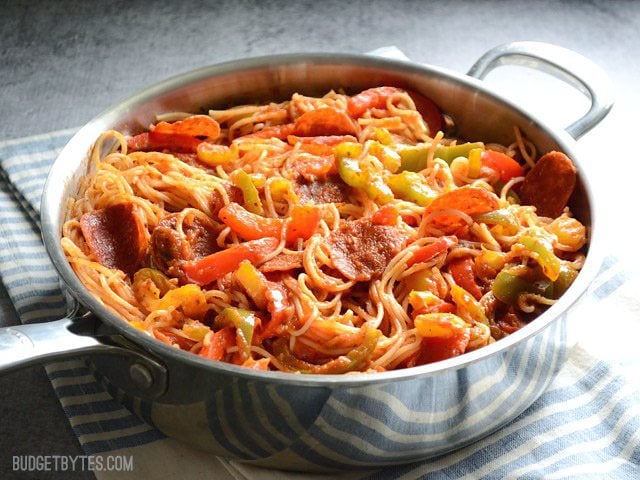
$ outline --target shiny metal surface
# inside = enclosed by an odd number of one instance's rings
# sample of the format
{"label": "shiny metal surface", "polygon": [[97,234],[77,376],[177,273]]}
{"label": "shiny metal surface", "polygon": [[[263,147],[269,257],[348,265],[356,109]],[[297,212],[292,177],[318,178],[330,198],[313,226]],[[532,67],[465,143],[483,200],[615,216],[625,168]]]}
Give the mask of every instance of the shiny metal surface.
{"label": "shiny metal surface", "polygon": [[[53,262],[72,294],[106,324],[141,349],[161,360],[168,373],[166,390],[152,401],[139,392],[140,375],[129,376],[130,361],[116,356],[94,358],[97,376],[132,410],[166,434],[213,453],[272,467],[309,470],[359,468],[408,462],[444,453],[472,442],[503,426],[529,406],[543,391],[562,364],[566,354],[565,318],[568,309],[582,295],[599,266],[597,214],[584,160],[577,155],[573,139],[564,131],[555,131],[485,87],[481,81],[439,68],[364,56],[319,54],[263,57],[213,66],[172,78],[126,100],[87,124],[67,145],[51,170],[42,201],[42,235]],[[90,295],[73,273],[59,244],[66,200],[77,191],[78,181],[89,169],[87,155],[95,139],[107,128],[133,134],[145,129],[159,113],[176,110],[198,112],[244,102],[285,99],[296,91],[309,95],[320,95],[333,88],[352,92],[384,84],[407,87],[427,95],[455,119],[460,138],[510,143],[514,124],[542,151],[563,150],[576,162],[581,178],[570,203],[575,213],[590,229],[591,239],[587,262],[574,284],[560,300],[531,324],[506,338],[480,350],[431,365],[371,375],[313,376],[256,371],[206,360],[157,342],[125,323]]]}
{"label": "shiny metal surface", "polygon": [[538,42],[523,41],[511,43],[499,46],[485,53],[468,71],[468,75],[483,80],[489,72],[501,65],[517,65],[547,72],[553,76],[575,87],[587,96],[591,102],[590,108],[586,114],[567,127],[567,131],[573,138],[578,139],[600,122],[610,111],[614,102],[614,88],[612,82],[599,67],[589,60],[573,51],[554,45]]}

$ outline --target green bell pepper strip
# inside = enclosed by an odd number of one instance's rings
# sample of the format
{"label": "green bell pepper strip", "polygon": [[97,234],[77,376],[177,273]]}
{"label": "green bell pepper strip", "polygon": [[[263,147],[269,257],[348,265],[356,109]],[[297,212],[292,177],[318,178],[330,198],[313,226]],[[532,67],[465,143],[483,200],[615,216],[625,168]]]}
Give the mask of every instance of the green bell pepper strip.
{"label": "green bell pepper strip", "polygon": [[551,241],[548,237],[533,229],[531,229],[518,239],[518,243],[522,245],[530,251],[536,253],[538,257],[537,260],[543,271],[544,275],[552,281],[556,281],[560,273],[561,265],[560,259],[554,253]]}
{"label": "green bell pepper strip", "polygon": [[148,279],[152,281],[154,285],[158,288],[160,297],[164,296],[168,291],[177,288],[174,284],[170,282],[169,278],[161,272],[152,268],[142,268],[135,273],[134,278],[134,285]]}
{"label": "green bell pepper strip", "polygon": [[365,330],[363,342],[345,355],[340,356],[322,365],[316,365],[299,359],[295,357],[288,347],[288,342],[284,339],[279,339],[273,344],[274,352],[279,361],[289,370],[302,373],[319,374],[341,374],[360,369],[370,357],[373,353],[381,335],[380,331],[374,328],[364,326]]}
{"label": "green bell pepper strip", "polygon": [[359,189],[366,193],[370,198],[378,203],[383,204],[389,203],[394,197],[391,190],[384,181],[381,174],[362,169],[357,159],[346,157],[338,157],[338,172],[343,181],[351,186]]}
{"label": "green bell pepper strip", "polygon": [[[422,143],[416,145],[403,147],[398,150],[401,160],[400,172],[407,170],[417,172],[427,168],[427,163],[428,155],[431,145],[426,143]],[[439,158],[450,164],[457,157],[468,157],[470,153],[473,149],[480,149],[484,150],[484,144],[481,142],[474,142],[449,146],[441,145],[437,146],[434,153],[434,158]]]}
{"label": "green bell pepper strip", "polygon": [[498,273],[492,285],[492,292],[495,297],[504,303],[512,305],[517,303],[519,295],[523,293],[534,293],[542,295],[550,299],[553,294],[553,284],[546,278],[536,281],[530,281],[520,276],[509,268],[505,268]]}
{"label": "green bell pepper strip", "polygon": [[409,171],[404,171],[398,174],[387,177],[387,183],[394,195],[401,199],[409,201],[426,208],[438,195],[423,182],[423,178],[417,173]]}
{"label": "green bell pepper strip", "polygon": [[481,142],[475,142],[471,143],[466,143],[449,146],[440,145],[435,149],[434,157],[442,159],[450,165],[454,159],[458,157],[464,157],[468,158],[471,151],[475,149],[480,149],[484,150],[484,144]]}
{"label": "green bell pepper strip", "polygon": [[238,169],[231,173],[230,177],[235,186],[236,186],[242,191],[244,203],[244,207],[251,212],[262,216],[264,212],[261,200],[260,201],[259,193],[250,175],[242,169]]}
{"label": "green bell pepper strip", "polygon": [[254,330],[256,322],[256,317],[254,311],[230,307],[226,307],[215,319],[214,326],[217,330],[229,326],[235,327],[242,340],[239,346],[241,352],[245,358],[250,358],[250,348],[252,343]]}
{"label": "green bell pepper strip", "polygon": [[579,271],[570,268],[563,264],[561,267],[559,275],[555,282],[553,282],[553,298],[558,299],[569,288],[577,276]]}
{"label": "green bell pepper strip", "polygon": [[480,222],[493,225],[500,225],[505,227],[505,233],[508,235],[513,235],[518,232],[520,225],[515,215],[509,209],[499,209],[477,215],[474,215],[473,218],[476,222]]}

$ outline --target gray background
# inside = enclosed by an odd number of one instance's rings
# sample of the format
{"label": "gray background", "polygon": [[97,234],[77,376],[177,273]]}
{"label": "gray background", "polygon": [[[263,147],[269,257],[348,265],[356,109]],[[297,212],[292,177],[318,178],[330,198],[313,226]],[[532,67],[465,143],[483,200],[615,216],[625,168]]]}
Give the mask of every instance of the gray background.
{"label": "gray background", "polygon": [[[81,125],[108,106],[151,83],[200,66],[250,56],[275,53],[315,51],[362,52],[386,45],[396,45],[415,61],[430,63],[465,72],[480,55],[493,46],[516,40],[536,40],[554,43],[574,50],[590,58],[605,69],[616,85],[618,104],[610,116],[581,142],[585,146],[599,145],[613,138],[635,138],[638,102],[640,2],[622,1],[450,1],[341,2],[316,0],[312,1],[110,2],[0,2],[0,141]],[[42,368],[31,368],[0,378],[0,478],[12,478],[10,458],[14,455],[73,455],[82,453]],[[587,106],[583,98],[572,92],[542,79],[536,88],[537,74],[512,72],[509,76],[496,73],[488,78],[495,86],[548,118],[555,105],[549,98],[563,98],[567,105],[553,120],[566,123]],[[18,321],[4,291],[0,286],[1,323],[5,325]],[[68,474],[38,473],[33,478],[71,478]],[[75,473],[72,478],[94,478],[91,473]],[[558,89],[555,97],[545,96],[546,88]]]}

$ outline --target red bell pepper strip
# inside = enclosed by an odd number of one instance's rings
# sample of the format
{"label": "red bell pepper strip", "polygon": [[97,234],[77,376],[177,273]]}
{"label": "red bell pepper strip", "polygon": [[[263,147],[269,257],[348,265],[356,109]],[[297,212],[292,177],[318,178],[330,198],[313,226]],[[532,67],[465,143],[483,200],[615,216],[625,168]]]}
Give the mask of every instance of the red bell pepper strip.
{"label": "red bell pepper strip", "polygon": [[267,237],[271,237],[280,238],[284,222],[278,218],[269,218],[250,212],[236,203],[230,203],[221,209],[218,215],[221,221],[231,228],[232,231],[238,235],[244,240],[255,240]]}
{"label": "red bell pepper strip", "polygon": [[434,258],[438,255],[447,251],[451,247],[457,245],[458,241],[457,236],[445,236],[439,238],[431,244],[422,247],[415,251],[412,257],[408,260],[407,265],[409,267],[417,263],[426,262]]}
{"label": "red bell pepper strip", "polygon": [[[231,203],[220,209],[219,218],[244,240],[255,240],[267,237],[280,238],[285,224],[284,220],[279,218],[268,218],[252,213],[235,203]],[[290,214],[291,219],[287,227],[286,238],[287,244],[294,244],[298,238],[306,240],[312,236],[318,226],[322,217],[320,209],[312,205],[295,205]]]}
{"label": "red bell pepper strip", "polygon": [[379,225],[396,226],[399,214],[397,208],[392,205],[386,205],[376,211],[372,217],[372,222]]}
{"label": "red bell pepper strip", "polygon": [[235,346],[236,335],[235,337],[232,327],[226,327],[210,334],[210,343],[206,346],[203,345],[198,355],[213,360],[222,360],[225,355],[228,348]]}
{"label": "red bell pepper strip", "polygon": [[500,173],[501,181],[506,183],[513,178],[521,176],[524,176],[524,168],[515,160],[509,156],[500,152],[489,150],[485,150],[482,154],[482,163],[487,166]]}
{"label": "red bell pepper strip", "polygon": [[472,295],[477,301],[483,296],[482,291],[475,278],[474,261],[471,257],[465,257],[454,260],[450,265],[449,269],[456,283],[457,284]]}
{"label": "red bell pepper strip", "polygon": [[290,212],[290,221],[287,226],[286,238],[287,244],[294,244],[299,237],[305,240],[309,239],[315,232],[322,218],[321,211],[316,206],[310,205],[295,205]]}
{"label": "red bell pepper strip", "polygon": [[268,237],[232,246],[224,250],[211,254],[196,261],[182,265],[182,268],[186,275],[188,280],[202,286],[207,285],[229,273],[235,271],[239,266],[242,261],[247,260],[253,264],[260,262],[277,248],[279,241],[277,238]]}

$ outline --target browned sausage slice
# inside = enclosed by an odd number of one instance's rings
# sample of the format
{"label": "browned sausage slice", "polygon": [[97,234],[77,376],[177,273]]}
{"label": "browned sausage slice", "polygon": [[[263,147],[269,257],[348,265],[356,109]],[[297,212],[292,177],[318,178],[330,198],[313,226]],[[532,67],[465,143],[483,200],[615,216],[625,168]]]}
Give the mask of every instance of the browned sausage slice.
{"label": "browned sausage slice", "polygon": [[133,203],[128,202],[112,205],[106,208],[86,213],[80,219],[81,229],[87,245],[93,254],[101,264],[110,268],[119,269],[130,275],[134,273],[145,258],[147,250],[147,242],[144,225],[134,207]]}
{"label": "browned sausage slice", "polygon": [[574,189],[576,181],[576,169],[572,162],[564,153],[553,151],[542,156],[528,173],[523,181],[520,192],[521,204],[536,206],[537,215],[555,218],[561,214],[567,203]]}
{"label": "browned sausage slice", "polygon": [[331,233],[328,240],[330,255],[336,269],[348,279],[358,281],[368,281],[381,275],[389,262],[401,249],[406,241],[406,237],[394,227],[374,224],[368,219],[362,219],[355,221],[344,221],[339,228]]}
{"label": "browned sausage slice", "polygon": [[288,254],[281,254],[268,261],[261,265],[259,269],[264,273],[279,272],[283,272],[303,268],[303,262],[302,253],[290,253]]}

